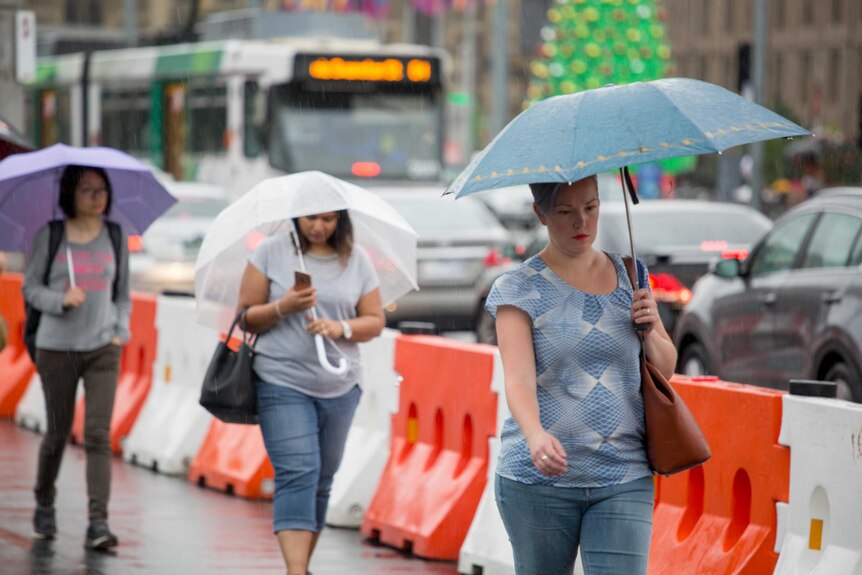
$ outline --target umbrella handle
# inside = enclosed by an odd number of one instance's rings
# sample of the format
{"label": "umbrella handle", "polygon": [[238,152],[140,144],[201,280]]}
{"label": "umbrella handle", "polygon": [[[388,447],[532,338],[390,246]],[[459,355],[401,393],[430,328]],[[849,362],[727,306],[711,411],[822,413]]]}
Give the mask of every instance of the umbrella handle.
{"label": "umbrella handle", "polygon": [[323,338],[319,333],[314,336],[318,359],[318,360],[322,368],[329,373],[336,375],[344,375],[348,370],[348,361],[343,357],[339,359],[338,366],[333,366],[329,361],[325,351]]}

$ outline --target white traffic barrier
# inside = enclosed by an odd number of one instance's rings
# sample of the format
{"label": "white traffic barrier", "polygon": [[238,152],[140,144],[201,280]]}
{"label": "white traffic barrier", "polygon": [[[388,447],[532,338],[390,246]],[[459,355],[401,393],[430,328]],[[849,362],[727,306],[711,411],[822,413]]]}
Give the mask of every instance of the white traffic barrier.
{"label": "white traffic barrier", "polygon": [[159,296],[157,301],[156,326],[158,337],[152,388],[130,433],[123,443],[123,460],[167,474],[185,474],[189,463],[197,453],[209,427],[211,415],[198,404],[201,383],[219,339],[216,329],[197,324],[194,299],[183,297]]}
{"label": "white traffic barrier", "polygon": [[333,526],[359,528],[365,511],[373,497],[389,456],[391,419],[398,407],[398,393],[400,377],[394,370],[395,341],[399,334],[397,330],[385,329],[381,336],[360,345],[363,376],[363,394],[347,438],[342,462],[333,482],[326,519],[326,523]]}
{"label": "white traffic barrier", "polygon": [[[495,501],[494,488],[497,461],[500,448],[500,437],[503,424],[510,414],[505,395],[504,375],[499,350],[495,354],[491,387],[498,397],[497,421],[496,437],[489,438],[489,462],[486,486],[470,528],[459,553],[458,573],[470,574],[479,572],[485,575],[515,575],[514,562],[512,549]],[[573,575],[580,575],[584,573],[579,554],[576,559]]]}
{"label": "white traffic barrier", "polygon": [[[19,427],[44,435],[47,425],[45,399],[41,379],[38,373],[34,373],[28,384],[26,391],[17,405],[14,420]],[[76,398],[75,405],[83,396],[83,383],[79,381],[76,394]]]}
{"label": "white traffic barrier", "polygon": [[494,490],[494,481],[500,446],[500,435],[503,423],[510,413],[506,402],[502,364],[499,351],[495,351],[491,388],[498,396],[496,437],[489,438],[489,462],[486,486],[468,533],[460,550],[458,568],[460,573],[471,573],[480,572],[484,575],[514,575],[514,563],[512,549],[495,501]]}
{"label": "white traffic barrier", "polygon": [[787,395],[783,397],[783,411],[779,443],[790,448],[790,494],[787,509],[788,518],[783,540],[777,542],[780,552],[774,575],[862,575],[862,463],[862,405],[837,400]]}

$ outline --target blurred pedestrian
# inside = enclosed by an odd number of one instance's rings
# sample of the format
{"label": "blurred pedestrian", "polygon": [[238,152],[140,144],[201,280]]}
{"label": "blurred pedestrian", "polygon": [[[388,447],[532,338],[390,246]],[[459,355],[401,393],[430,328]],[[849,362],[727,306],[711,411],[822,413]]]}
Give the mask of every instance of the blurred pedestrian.
{"label": "blurred pedestrian", "polygon": [[122,347],[129,339],[130,304],[127,243],[118,225],[105,219],[111,208],[112,192],[110,181],[103,169],[68,165],[60,179],[59,206],[66,217],[56,228],[62,235],[54,256],[48,260],[52,223],[37,231],[33,241],[23,286],[25,300],[41,313],[36,339],[35,363],[43,385],[47,417],[47,429],[40,448],[35,493],[37,506],[34,516],[34,530],[39,537],[53,538],[56,533],[55,504],[55,484],[73,422],[78,381],[83,380],[85,395],[84,446],[87,458],[88,526],[84,544],[89,548],[104,549],[118,545],[118,539],[109,529],[107,520],[111,481],[110,429]]}
{"label": "blurred pedestrian", "polygon": [[[259,334],[254,364],[260,424],[267,451],[275,471],[274,528],[289,575],[305,575],[324,523],[333,477],[340,463],[352,419],[362,393],[358,343],[379,336],[384,326],[378,276],[368,255],[353,243],[352,225],[347,210],[300,217],[294,220],[306,268],[312,277],[313,286],[295,286],[296,270],[301,269],[300,258],[289,235],[279,234],[265,238],[250,257],[242,279],[238,305],[247,309],[248,330]],[[329,339],[350,361],[350,369],[342,376],[323,369],[315,351],[314,334]],[[310,312],[315,305],[320,313],[316,320]]]}
{"label": "blurred pedestrian", "polygon": [[[646,326],[643,346],[648,358],[668,377],[672,376],[677,354],[660,320],[652,293],[646,288],[633,291],[622,256],[594,249],[600,206],[596,176],[567,184],[533,184],[534,210],[541,224],[548,227],[549,244],[538,254],[496,279],[485,307],[495,317],[508,403],[512,415],[504,422],[495,486],[497,504],[514,551],[516,574],[571,574],[579,548],[586,573],[591,575],[615,573],[646,574],[653,510],[653,483],[644,443],[644,413],[640,390],[639,357],[641,344],[632,322]],[[641,277],[647,278],[646,265],[638,260]]]}

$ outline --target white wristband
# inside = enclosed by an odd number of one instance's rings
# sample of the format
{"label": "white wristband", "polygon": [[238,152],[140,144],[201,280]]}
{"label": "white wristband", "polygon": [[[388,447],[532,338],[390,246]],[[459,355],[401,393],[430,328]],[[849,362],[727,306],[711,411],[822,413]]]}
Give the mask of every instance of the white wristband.
{"label": "white wristband", "polygon": [[275,300],[275,310],[276,314],[279,319],[283,318],[285,314],[282,314],[279,304],[279,300]]}
{"label": "white wristband", "polygon": [[341,320],[340,319],[340,323],[343,329],[342,339],[350,339],[352,336],[352,329],[347,321]]}

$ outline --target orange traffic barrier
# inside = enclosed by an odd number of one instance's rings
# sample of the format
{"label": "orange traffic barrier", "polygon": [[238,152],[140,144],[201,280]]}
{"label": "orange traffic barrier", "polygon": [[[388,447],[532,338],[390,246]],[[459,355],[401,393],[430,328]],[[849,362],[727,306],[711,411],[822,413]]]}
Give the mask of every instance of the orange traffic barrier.
{"label": "orange traffic barrier", "polygon": [[400,336],[395,343],[395,369],[403,378],[399,394],[399,409],[392,419],[390,456],[374,496],[361,525],[362,535],[426,558],[456,560],[485,488],[488,463],[488,439],[496,433],[497,395],[491,388],[495,350],[489,346],[461,343],[432,336]]}
{"label": "orange traffic barrier", "polygon": [[[157,348],[157,331],[155,325],[156,299],[153,295],[133,294],[130,322],[131,337],[123,349],[110,431],[112,452],[120,454],[122,450],[122,440],[129,435],[136,419],[141,410],[152,385],[153,369]],[[72,433],[72,442],[83,445],[85,400],[83,398],[77,403]]]}
{"label": "orange traffic barrier", "polygon": [[8,327],[7,344],[0,354],[0,417],[13,417],[17,406],[27,388],[28,383],[35,372],[35,368],[26,350],[23,340],[23,333],[25,318],[23,295],[21,289],[23,278],[20,274],[3,274],[0,278],[0,312]]}
{"label": "orange traffic barrier", "polygon": [[189,480],[193,483],[248,498],[272,498],[274,471],[266,453],[260,426],[254,425],[226,424],[214,417],[200,449],[189,467]]}
{"label": "orange traffic barrier", "polygon": [[718,381],[714,378],[690,378],[675,375],[672,383],[696,416],[713,449],[713,457],[703,466],[669,478],[658,477],[649,570],[651,574],[688,573],[750,575],[772,573],[778,558],[775,551],[777,528],[776,502],[788,502],[790,470],[790,450],[778,444],[781,421],[783,392],[739,384]]}

